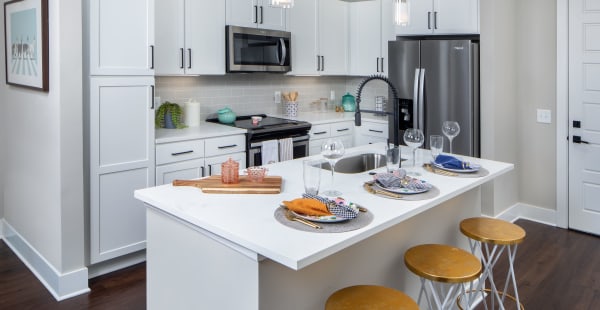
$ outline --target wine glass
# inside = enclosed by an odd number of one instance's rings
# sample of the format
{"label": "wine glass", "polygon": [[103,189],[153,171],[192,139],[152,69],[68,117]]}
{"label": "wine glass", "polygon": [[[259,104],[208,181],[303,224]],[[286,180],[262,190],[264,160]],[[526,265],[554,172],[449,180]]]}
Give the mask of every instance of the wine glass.
{"label": "wine glass", "polygon": [[321,149],[321,153],[323,157],[327,159],[330,165],[331,171],[331,189],[322,192],[322,194],[327,196],[334,197],[340,196],[342,193],[339,191],[334,189],[334,181],[335,165],[339,159],[343,156],[345,152],[345,148],[341,140],[334,138],[330,138],[325,141],[322,145]]}
{"label": "wine glass", "polygon": [[[423,132],[419,129],[414,128],[410,128],[405,130],[403,138],[406,145],[412,150],[413,158],[413,169],[417,168],[416,167],[416,149],[422,145],[424,141],[424,136]],[[418,175],[415,170],[414,175]]]}
{"label": "wine glass", "polygon": [[449,140],[449,149],[450,153],[453,153],[452,144],[453,139],[460,133],[460,127],[457,121],[444,121],[443,123],[442,130],[444,134]]}

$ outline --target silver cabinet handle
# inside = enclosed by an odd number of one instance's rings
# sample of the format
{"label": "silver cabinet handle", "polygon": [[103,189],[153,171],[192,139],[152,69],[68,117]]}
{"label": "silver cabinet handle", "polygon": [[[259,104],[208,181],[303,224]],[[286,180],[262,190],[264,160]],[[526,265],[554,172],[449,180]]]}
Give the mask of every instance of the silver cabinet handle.
{"label": "silver cabinet handle", "polygon": [[171,153],[172,156],[178,156],[192,153],[195,151],[191,150],[187,150],[189,151],[185,151],[179,152]]}

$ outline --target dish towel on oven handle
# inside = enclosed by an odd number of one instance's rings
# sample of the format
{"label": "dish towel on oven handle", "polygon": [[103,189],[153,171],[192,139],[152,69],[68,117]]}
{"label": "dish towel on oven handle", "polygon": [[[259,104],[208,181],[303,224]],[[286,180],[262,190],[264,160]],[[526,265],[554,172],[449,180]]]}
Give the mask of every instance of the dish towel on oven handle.
{"label": "dish towel on oven handle", "polygon": [[294,159],[293,158],[293,138],[286,138],[282,139],[279,139],[279,159],[281,162]]}
{"label": "dish towel on oven handle", "polygon": [[263,165],[278,162],[279,154],[278,140],[268,140],[262,142],[261,151],[261,157],[262,163]]}

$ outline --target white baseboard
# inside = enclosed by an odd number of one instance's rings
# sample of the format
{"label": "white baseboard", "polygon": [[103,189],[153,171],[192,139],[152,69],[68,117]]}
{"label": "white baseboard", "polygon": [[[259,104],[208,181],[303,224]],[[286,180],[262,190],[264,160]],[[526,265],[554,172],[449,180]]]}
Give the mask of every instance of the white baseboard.
{"label": "white baseboard", "polygon": [[496,218],[497,218],[511,222],[513,222],[519,219],[525,219],[548,225],[553,226],[557,226],[557,211],[549,209],[526,204],[522,203],[517,203],[503,212],[497,215]]}
{"label": "white baseboard", "polygon": [[54,297],[58,301],[89,292],[88,281],[88,271],[86,267],[65,273],[61,273],[57,270],[9,224],[1,219],[0,225],[4,241],[19,258],[30,270]]}
{"label": "white baseboard", "polygon": [[146,261],[146,250],[142,250],[137,252],[122,256],[106,261],[92,265],[88,266],[88,275],[90,279],[99,276],[115,271],[129,267]]}

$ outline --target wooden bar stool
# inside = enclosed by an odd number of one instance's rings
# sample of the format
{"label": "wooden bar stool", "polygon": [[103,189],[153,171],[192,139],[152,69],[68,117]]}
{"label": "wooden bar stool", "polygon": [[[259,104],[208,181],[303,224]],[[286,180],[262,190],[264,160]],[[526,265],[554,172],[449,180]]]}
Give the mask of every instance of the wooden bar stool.
{"label": "wooden bar stool", "polygon": [[482,271],[482,265],[478,258],[468,252],[458,248],[450,246],[437,244],[426,244],[413,247],[406,251],[404,258],[405,263],[409,270],[421,278],[421,288],[417,302],[420,306],[423,293],[425,293],[429,309],[451,309],[457,297],[461,296],[467,301],[467,305],[470,307],[469,297],[466,293],[468,284],[469,290],[473,289],[473,281],[479,277]]}
{"label": "wooden bar stool", "polygon": [[[492,296],[491,301],[491,307],[493,310],[496,300],[500,309],[504,309],[504,303],[505,297],[512,299],[516,302],[517,309],[524,309],[523,305],[520,303],[514,271],[514,262],[516,255],[518,245],[525,239],[526,233],[521,227],[512,223],[506,221],[490,218],[476,217],[463,220],[460,224],[460,231],[469,238],[469,242],[472,254],[480,254],[484,268],[478,289],[483,295],[485,282],[488,278],[490,284]],[[502,291],[498,290],[494,282],[493,273],[493,267],[506,249],[509,265],[504,288]],[[508,294],[507,289],[511,281],[513,285],[514,296]],[[485,309],[487,309],[487,302],[485,302]]]}
{"label": "wooden bar stool", "polygon": [[419,310],[418,305],[408,296],[402,292],[388,287],[372,285],[358,285],[341,289],[332,294],[328,299],[325,306],[325,310],[358,310],[362,309],[377,310]]}

